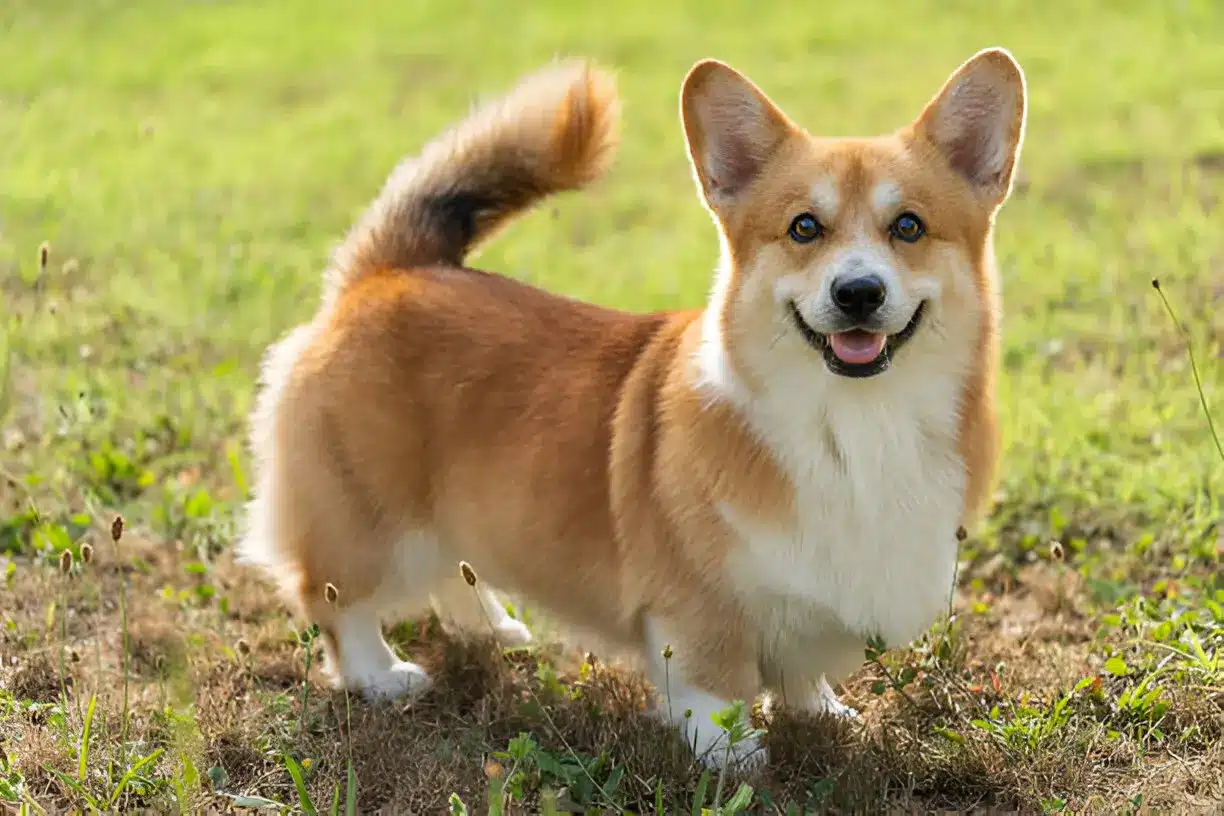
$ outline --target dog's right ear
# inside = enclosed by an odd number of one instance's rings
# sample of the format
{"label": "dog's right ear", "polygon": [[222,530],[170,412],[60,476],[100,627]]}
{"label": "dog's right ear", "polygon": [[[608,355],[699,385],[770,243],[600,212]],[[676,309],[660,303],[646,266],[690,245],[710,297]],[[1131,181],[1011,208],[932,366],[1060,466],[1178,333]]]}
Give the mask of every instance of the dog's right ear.
{"label": "dog's right ear", "polygon": [[734,202],[757,177],[767,161],[796,127],[766,95],[749,80],[726,64],[708,58],[693,66],[685,78],[681,91],[681,114],[689,156],[703,196],[711,209],[718,213]]}

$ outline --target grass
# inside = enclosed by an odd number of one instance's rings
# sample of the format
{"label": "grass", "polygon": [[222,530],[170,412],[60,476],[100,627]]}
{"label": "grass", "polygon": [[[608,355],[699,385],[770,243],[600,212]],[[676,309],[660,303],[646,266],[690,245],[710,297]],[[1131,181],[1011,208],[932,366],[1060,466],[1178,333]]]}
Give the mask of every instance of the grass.
{"label": "grass", "polygon": [[[1207,411],[1224,411],[1224,94],[1218,85],[1224,14],[1212,0],[1067,4],[915,0],[888,13],[870,4],[626,3],[586,8],[545,0],[512,12],[502,3],[339,3],[7,0],[0,16],[0,299],[4,304],[0,342],[0,803],[32,812],[249,807],[306,812],[559,810],[572,805],[682,814],[737,798],[759,812],[1006,809],[1028,812],[1217,812],[1224,794],[1224,473],[1191,369],[1190,344]],[[908,120],[963,58],[991,43],[1011,47],[1028,71],[1032,114],[1017,193],[999,217],[998,251],[1005,280],[1004,473],[994,514],[963,546],[953,616],[911,647],[869,652],[844,694],[865,716],[862,728],[779,713],[764,726],[772,763],[752,778],[712,778],[691,765],[676,737],[638,716],[647,691],[640,677],[553,646],[503,655],[487,638],[448,639],[428,620],[397,627],[395,641],[437,673],[437,693],[406,709],[374,710],[320,684],[313,641],[229,555],[247,483],[244,425],[260,350],[314,308],[325,256],[398,159],[466,110],[470,102],[560,52],[595,56],[620,69],[626,105],[625,146],[610,178],[585,195],[559,199],[500,238],[476,262],[576,296],[639,310],[699,303],[707,291],[717,243],[690,181],[675,109],[678,83],[693,60],[715,55],[746,71],[810,130],[832,135],[880,132]],[[1153,277],[1172,301],[1185,334],[1165,314]]]}

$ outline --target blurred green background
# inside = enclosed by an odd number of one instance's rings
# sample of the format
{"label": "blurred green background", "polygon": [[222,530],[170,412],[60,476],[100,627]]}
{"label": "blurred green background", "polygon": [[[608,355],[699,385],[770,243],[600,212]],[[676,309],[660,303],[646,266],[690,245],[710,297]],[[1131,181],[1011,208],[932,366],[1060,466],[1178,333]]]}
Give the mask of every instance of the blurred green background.
{"label": "blurred green background", "polygon": [[[62,468],[41,454],[66,442],[50,434],[85,396],[92,421],[67,433],[102,434],[121,447],[164,415],[190,439],[175,459],[211,464],[240,438],[261,348],[313,310],[327,254],[397,161],[491,93],[556,55],[590,55],[619,70],[625,103],[623,151],[608,179],[586,193],[555,200],[513,228],[474,261],[566,293],[637,310],[700,304],[716,257],[715,234],[692,188],[677,117],[677,91],[686,69],[700,57],[717,56],[748,74],[809,130],[820,135],[871,135],[908,122],[961,60],[988,44],[1010,47],[1027,71],[1031,108],[1017,191],[999,218],[998,251],[1005,279],[1007,518],[1059,510],[1086,522],[1168,522],[1199,513],[1222,485],[1182,348],[1147,282],[1159,275],[1196,336],[1209,395],[1219,394],[1224,252],[1219,206],[1224,164],[1224,14],[1215,2],[911,2],[904,4],[664,3],[629,0],[617,4],[362,2],[106,2],[99,0],[7,0],[0,12],[0,265],[7,312],[36,312],[9,336],[8,423],[23,435],[28,467],[52,480]],[[36,248],[45,239],[52,247],[48,277],[36,290]]]}

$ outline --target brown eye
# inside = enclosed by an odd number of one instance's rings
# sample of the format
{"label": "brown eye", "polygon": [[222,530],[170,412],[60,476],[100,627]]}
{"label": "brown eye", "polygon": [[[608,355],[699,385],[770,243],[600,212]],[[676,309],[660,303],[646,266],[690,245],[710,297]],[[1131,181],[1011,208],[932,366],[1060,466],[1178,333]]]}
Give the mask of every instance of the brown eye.
{"label": "brown eye", "polygon": [[890,233],[898,239],[908,243],[914,243],[925,235],[925,226],[918,216],[907,211],[896,218],[890,228]]}
{"label": "brown eye", "polygon": [[798,216],[792,221],[788,230],[789,236],[798,243],[806,244],[820,237],[823,233],[823,229],[815,217],[807,212]]}

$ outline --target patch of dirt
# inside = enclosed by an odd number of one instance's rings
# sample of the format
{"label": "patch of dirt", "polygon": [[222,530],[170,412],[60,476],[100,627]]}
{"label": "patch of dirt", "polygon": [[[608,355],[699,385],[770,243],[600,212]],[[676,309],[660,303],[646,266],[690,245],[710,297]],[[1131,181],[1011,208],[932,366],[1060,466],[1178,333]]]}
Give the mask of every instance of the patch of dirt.
{"label": "patch of dirt", "polygon": [[35,653],[24,659],[12,657],[12,668],[4,686],[15,698],[39,703],[52,703],[58,701],[61,695],[61,683],[58,667],[46,654]]}

